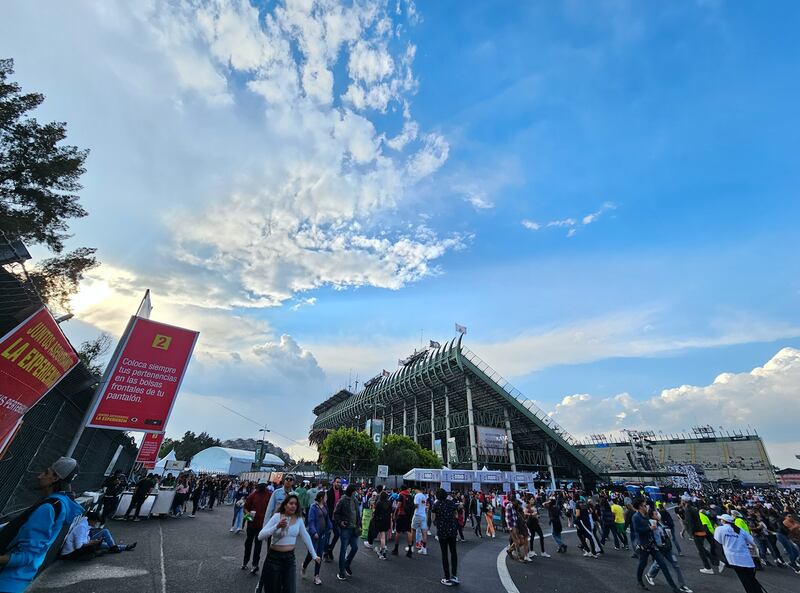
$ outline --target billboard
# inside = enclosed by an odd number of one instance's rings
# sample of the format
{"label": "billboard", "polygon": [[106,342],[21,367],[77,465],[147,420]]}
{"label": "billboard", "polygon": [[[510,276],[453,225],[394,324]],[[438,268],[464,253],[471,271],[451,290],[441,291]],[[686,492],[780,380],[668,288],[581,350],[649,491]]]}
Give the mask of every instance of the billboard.
{"label": "billboard", "polygon": [[134,317],[120,347],[118,356],[112,361],[100,394],[92,411],[87,426],[99,428],[142,431],[152,433],[160,433],[164,431],[171,412],[198,336],[197,332],[140,318]]}
{"label": "billboard", "polygon": [[42,307],[0,339],[0,452],[4,449],[20,424],[25,413],[55,386],[79,361],[78,356],[47,309]]}
{"label": "billboard", "polygon": [[443,454],[442,439],[434,439],[434,453],[442,464],[444,461]]}
{"label": "billboard", "polygon": [[448,464],[458,464],[458,454],[456,445],[456,441],[455,437],[451,437],[447,439],[447,454]]}
{"label": "billboard", "polygon": [[482,426],[476,426],[477,440],[477,444],[481,451],[489,455],[507,456],[507,445],[508,439],[506,431],[504,428]]}
{"label": "billboard", "polygon": [[378,449],[382,448],[383,443],[384,423],[384,419],[368,419],[366,423],[366,431],[371,437],[374,443]]}
{"label": "billboard", "polygon": [[143,467],[150,469],[154,468],[158,459],[158,454],[164,438],[164,432],[160,433],[146,433],[140,446],[136,460],[137,463],[142,463]]}

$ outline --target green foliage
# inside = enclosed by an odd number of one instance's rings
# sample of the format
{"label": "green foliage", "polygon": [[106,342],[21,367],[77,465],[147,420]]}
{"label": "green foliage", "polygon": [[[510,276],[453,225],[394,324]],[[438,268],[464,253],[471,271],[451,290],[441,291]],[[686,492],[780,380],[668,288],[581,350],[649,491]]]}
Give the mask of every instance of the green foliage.
{"label": "green foliage", "polygon": [[162,457],[174,449],[177,460],[185,461],[189,463],[194,455],[203,450],[209,447],[222,445],[219,440],[210,436],[207,432],[202,432],[198,435],[191,431],[187,431],[181,439],[176,440],[165,438],[158,455]]}
{"label": "green foliage", "polygon": [[18,83],[8,80],[14,71],[12,59],[0,59],[0,224],[1,238],[6,241],[17,239],[45,246],[57,256],[42,261],[28,276],[45,302],[67,311],[69,298],[76,290],[84,272],[96,266],[95,249],[83,247],[61,256],[67,238],[70,219],[85,217],[87,213],[79,203],[80,177],[85,171],[84,164],[89,152],[63,143],[66,138],[66,124],[62,122],[40,123],[28,114],[44,102],[44,95],[37,93],[23,93]]}
{"label": "green foliage", "polygon": [[433,452],[422,447],[411,438],[403,435],[389,434],[384,439],[384,443],[378,457],[380,464],[389,466],[389,474],[403,474],[415,467],[424,468],[436,468],[441,467],[441,463]]}
{"label": "green foliage", "polygon": [[341,428],[331,432],[327,435],[320,448],[321,465],[323,470],[329,473],[348,473],[352,471],[358,473],[372,473],[376,470],[377,447],[367,433],[350,428]]}
{"label": "green foliage", "polygon": [[100,360],[109,350],[112,342],[110,335],[103,333],[93,340],[84,341],[79,348],[77,353],[79,358],[88,368],[93,375],[102,376],[104,368],[99,364]]}

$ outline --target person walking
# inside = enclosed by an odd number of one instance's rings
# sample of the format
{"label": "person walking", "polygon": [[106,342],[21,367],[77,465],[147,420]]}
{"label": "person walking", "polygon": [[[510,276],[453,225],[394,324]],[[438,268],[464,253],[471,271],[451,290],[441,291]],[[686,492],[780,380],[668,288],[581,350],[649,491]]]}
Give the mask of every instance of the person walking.
{"label": "person walking", "polygon": [[550,558],[550,556],[545,550],[544,536],[539,519],[539,513],[536,504],[536,500],[534,496],[529,496],[525,508],[524,512],[530,540],[528,557],[534,557],[538,554],[534,551],[535,539],[538,533],[541,551],[541,556],[545,558]]}
{"label": "person walking", "polygon": [[[341,478],[337,476],[333,481],[330,489],[328,489],[326,497],[326,503],[329,517],[333,517],[335,508],[339,501],[342,495],[341,484]],[[339,528],[334,520],[332,530],[333,536],[326,551],[325,559],[328,563],[333,561],[333,551],[340,536]]]}
{"label": "person walking", "polygon": [[482,509],[482,504],[480,494],[476,492],[470,501],[470,515],[473,517],[474,527],[473,531],[478,538],[484,538],[481,529],[481,517],[483,516]]}
{"label": "person walking", "polygon": [[131,511],[135,511],[133,521],[136,522],[140,521],[139,517],[141,509],[148,496],[155,486],[155,480],[153,474],[149,474],[138,482],[132,495],[130,503],[123,518],[127,521],[130,520]]}
{"label": "person walking", "polygon": [[358,490],[356,484],[349,484],[334,511],[333,523],[339,526],[341,542],[339,556],[339,565],[336,579],[345,580],[352,575],[351,564],[358,550],[358,543],[361,519],[357,502]]}
{"label": "person walking", "polygon": [[749,548],[755,545],[753,537],[746,531],[735,524],[735,518],[729,514],[722,514],[717,518],[723,523],[714,531],[714,538],[721,546],[728,563],[735,571],[746,593],[762,593],[764,589],[756,578],[756,569]]}
{"label": "person walking", "polygon": [[82,515],[84,509],[72,500],[68,493],[70,484],[77,474],[79,466],[74,458],[62,457],[37,476],[37,485],[44,498],[10,521],[0,532],[0,591],[7,593],[20,593],[28,587],[36,575],[53,543],[65,529],[69,527],[76,518]]}
{"label": "person walking", "polygon": [[637,584],[642,590],[649,590],[642,580],[649,556],[653,558],[663,572],[666,580],[674,593],[680,593],[669,571],[666,561],[657,547],[653,533],[657,528],[656,522],[649,519],[647,505],[643,499],[638,499],[633,502],[633,507],[636,511],[631,520],[633,530],[635,531],[638,551]]}
{"label": "person walking", "polygon": [[263,526],[271,494],[267,488],[267,480],[262,478],[258,483],[256,489],[248,495],[243,506],[244,518],[246,525],[246,538],[244,544],[244,556],[241,569],[246,570],[252,554],[252,567],[250,572],[254,575],[258,573],[262,541],[257,537]]}
{"label": "person walking", "polygon": [[286,496],[278,508],[275,514],[271,516],[258,535],[259,541],[266,541],[270,542],[261,578],[255,591],[261,593],[266,589],[268,593],[296,593],[296,570],[295,549],[298,537],[302,537],[304,543],[315,563],[319,564],[321,560],[303,521],[301,506],[297,494],[291,493]]}
{"label": "person walking", "polygon": [[[713,554],[705,549],[705,545],[710,535],[703,522],[699,511],[693,502],[691,497],[684,494],[681,498],[681,503],[684,513],[684,522],[686,530],[692,538],[704,567],[699,571],[704,574],[714,574],[711,562]],[[713,553],[713,545],[709,544],[709,545]]]}
{"label": "person walking", "polygon": [[374,532],[378,540],[378,548],[377,552],[380,559],[386,560],[388,556],[387,543],[388,534],[390,530],[391,526],[392,504],[386,491],[382,489],[374,506],[372,521]]}
{"label": "person walking", "polygon": [[[327,549],[328,538],[333,525],[328,512],[326,501],[326,490],[317,490],[314,504],[311,505],[308,512],[308,529],[314,544],[314,550],[319,558],[323,555]],[[321,563],[317,562],[314,568],[314,585],[322,585],[320,574]],[[303,574],[313,559],[310,551],[308,551],[302,567]]]}
{"label": "person walking", "polygon": [[489,496],[486,496],[483,502],[482,510],[485,516],[486,522],[486,536],[488,537],[495,538],[496,536],[494,524],[494,508],[491,500]]}
{"label": "person walking", "polygon": [[440,488],[436,491],[436,501],[432,507],[432,514],[440,547],[444,577],[440,582],[446,586],[451,586],[461,584],[457,575],[458,569],[457,536],[457,520],[458,506],[453,499],[449,497],[444,489]]}
{"label": "person walking", "polygon": [[102,506],[101,517],[101,521],[104,525],[109,518],[114,516],[118,506],[120,498],[126,487],[125,475],[122,472],[118,471],[104,481],[103,488]]}
{"label": "person walking", "polygon": [[428,528],[427,523],[427,495],[421,489],[417,488],[414,497],[415,512],[412,518],[411,527],[416,534],[416,538],[420,546],[417,550],[420,555],[427,555],[427,532]]}
{"label": "person walking", "polygon": [[233,517],[230,532],[240,533],[242,531],[244,512],[244,505],[249,492],[246,485],[243,483],[234,491],[233,498]]}
{"label": "person walking", "polygon": [[562,540],[561,535],[563,528],[561,520],[561,506],[555,497],[551,497],[549,501],[546,504],[548,511],[548,516],[551,527],[551,534],[555,542],[558,546],[557,553],[566,553],[567,547]]}

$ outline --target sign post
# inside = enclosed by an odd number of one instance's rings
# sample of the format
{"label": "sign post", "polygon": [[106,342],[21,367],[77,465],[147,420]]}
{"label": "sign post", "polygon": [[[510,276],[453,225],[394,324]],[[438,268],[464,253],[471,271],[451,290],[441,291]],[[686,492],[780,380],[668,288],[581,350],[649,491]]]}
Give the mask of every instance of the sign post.
{"label": "sign post", "polygon": [[150,469],[154,468],[158,459],[158,454],[165,435],[163,433],[145,433],[144,438],[139,449],[135,463],[142,463],[143,467]]}

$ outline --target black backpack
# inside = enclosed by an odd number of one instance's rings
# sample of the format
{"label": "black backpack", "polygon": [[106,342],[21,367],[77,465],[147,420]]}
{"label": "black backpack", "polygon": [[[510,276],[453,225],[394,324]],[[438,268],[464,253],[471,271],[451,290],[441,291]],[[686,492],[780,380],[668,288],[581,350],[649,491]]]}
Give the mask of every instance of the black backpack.
{"label": "black backpack", "polygon": [[410,493],[404,497],[403,506],[404,513],[408,518],[412,517],[415,511],[414,496]]}
{"label": "black backpack", "polygon": [[41,506],[47,504],[52,506],[57,517],[61,503],[58,499],[46,498],[21,512],[7,523],[0,531],[0,554],[6,554],[11,543],[17,536],[21,528],[29,519],[34,512]]}

